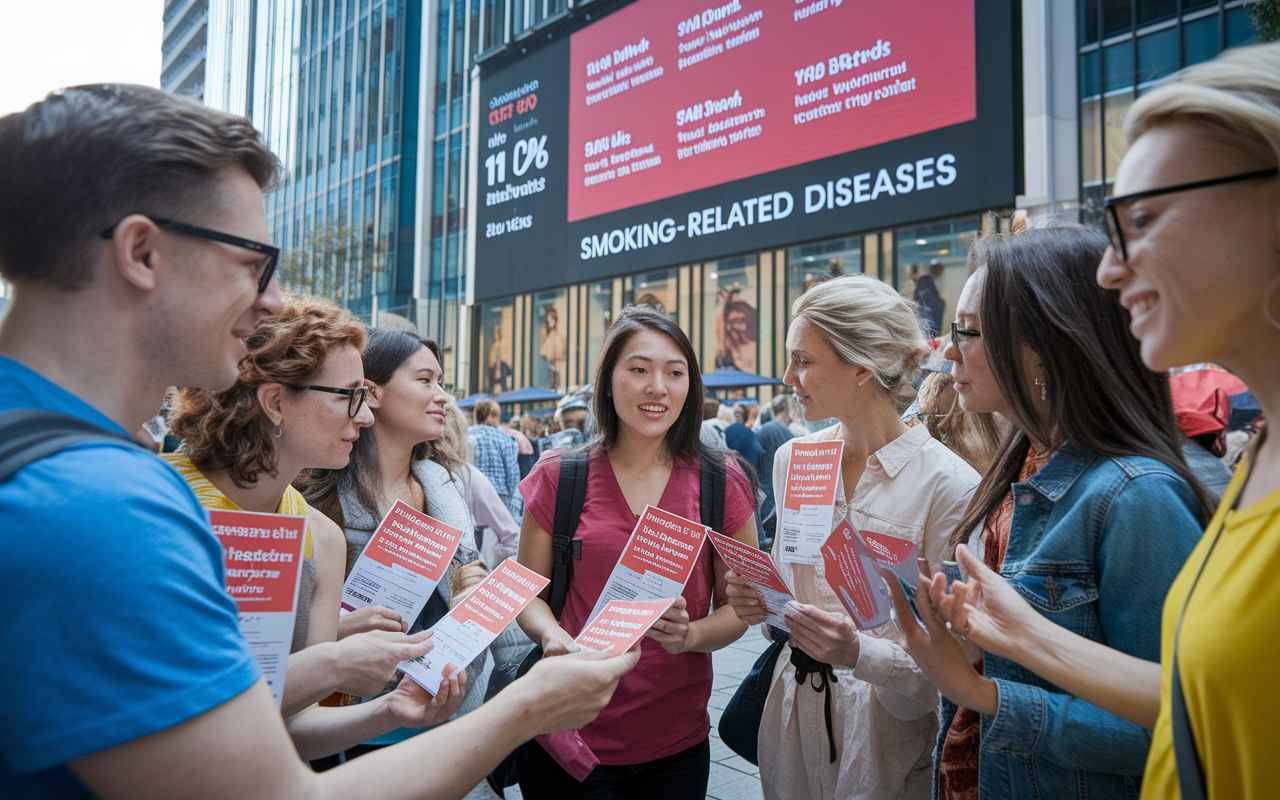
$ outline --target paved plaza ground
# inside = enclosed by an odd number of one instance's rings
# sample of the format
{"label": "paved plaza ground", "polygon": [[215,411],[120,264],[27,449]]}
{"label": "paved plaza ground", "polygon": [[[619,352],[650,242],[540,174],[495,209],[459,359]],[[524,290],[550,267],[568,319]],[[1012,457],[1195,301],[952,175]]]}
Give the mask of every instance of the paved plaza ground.
{"label": "paved plaza ground", "polygon": [[[713,654],[714,678],[709,710],[712,726],[710,743],[712,760],[707,797],[716,800],[758,800],[762,797],[757,768],[737,756],[721,742],[717,730],[721,712],[767,644],[758,627],[753,627],[734,645]],[[496,800],[496,795],[485,784],[471,793],[465,800]],[[519,787],[511,787],[506,790],[506,800],[521,800]]]}

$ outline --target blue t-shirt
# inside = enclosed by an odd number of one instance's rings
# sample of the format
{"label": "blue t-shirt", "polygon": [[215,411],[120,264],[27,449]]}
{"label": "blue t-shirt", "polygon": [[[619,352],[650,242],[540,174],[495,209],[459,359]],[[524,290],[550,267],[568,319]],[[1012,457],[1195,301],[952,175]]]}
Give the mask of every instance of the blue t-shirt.
{"label": "blue t-shirt", "polygon": [[[197,716],[241,694],[259,678],[259,669],[238,628],[236,605],[225,591],[223,554],[205,512],[184,480],[161,460],[140,449],[104,443],[79,445],[28,466],[0,486],[0,587],[8,606],[0,619],[0,719],[0,797],[43,798],[83,797],[87,791],[64,764],[170,727]],[[119,433],[122,429],[90,405],[16,361],[0,356],[0,410],[39,408],[71,414]]]}

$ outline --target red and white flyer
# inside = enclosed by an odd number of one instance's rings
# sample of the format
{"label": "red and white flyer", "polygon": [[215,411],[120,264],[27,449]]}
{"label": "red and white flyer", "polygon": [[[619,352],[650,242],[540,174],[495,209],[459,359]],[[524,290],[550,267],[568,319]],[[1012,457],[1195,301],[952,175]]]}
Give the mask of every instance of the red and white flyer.
{"label": "red and white flyer", "polygon": [[706,526],[653,506],[646,506],[626,546],[589,618],[597,617],[608,602],[615,600],[628,601],[679,597],[692,573],[710,529]]}
{"label": "red and white flyer", "polygon": [[827,442],[797,443],[792,445],[783,502],[779,519],[780,557],[784,563],[820,564],[823,559],[821,548],[830,533],[843,445],[841,439]]}
{"label": "red and white flyer", "polygon": [[600,613],[583,627],[575,642],[585,648],[601,651],[613,647],[616,655],[630,650],[672,605],[676,598],[628,602],[611,600]]}
{"label": "red and white flyer", "polygon": [[747,580],[761,595],[767,623],[790,632],[784,618],[787,602],[795,599],[778,572],[770,556],[757,548],[744,544],[737,540],[712,531],[710,535],[712,543],[730,569]]}
{"label": "red and white flyer", "polygon": [[211,527],[223,546],[227,590],[237,603],[240,628],[252,651],[278,708],[281,704],[287,665],[294,630],[307,524],[306,516],[209,509]]}
{"label": "red and white flyer", "polygon": [[432,626],[434,648],[426,655],[399,664],[399,668],[434,696],[441,681],[467,665],[492,643],[496,638],[541,591],[551,580],[509,558],[500,564],[447,615]]}
{"label": "red and white flyer", "polygon": [[343,587],[341,614],[375,604],[385,605],[399,612],[403,620],[412,623],[425,605],[430,595],[444,576],[464,533],[417,510],[398,499],[380,524],[357,560]]}
{"label": "red and white flyer", "polygon": [[889,568],[913,586],[918,573],[915,561],[917,550],[916,544],[900,538],[870,531],[856,531],[846,522],[842,522],[822,546],[826,580],[847,610],[858,629],[867,630],[877,628],[889,622],[892,603],[888,590],[878,571],[879,567]]}

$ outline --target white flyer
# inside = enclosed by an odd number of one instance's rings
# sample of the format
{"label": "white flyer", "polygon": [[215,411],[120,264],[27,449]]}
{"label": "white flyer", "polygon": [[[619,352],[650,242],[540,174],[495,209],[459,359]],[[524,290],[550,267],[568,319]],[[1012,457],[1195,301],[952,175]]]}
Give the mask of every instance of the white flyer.
{"label": "white flyer", "polygon": [[281,705],[288,659],[294,630],[307,524],[306,516],[209,509],[212,530],[221,542],[224,553],[227,591],[236,600],[240,628],[253,653],[278,709]]}
{"label": "white flyer", "polygon": [[837,482],[840,478],[840,466],[843,441],[835,441],[793,444],[779,523],[779,551],[781,562],[788,563],[821,564],[823,560],[821,549],[831,532]]}
{"label": "white flyer", "polygon": [[432,627],[434,648],[424,656],[400,663],[399,668],[434,696],[438,690],[440,682],[473,661],[518,615],[550,581],[508,557],[454,609]]}
{"label": "white flyer", "polygon": [[596,618],[608,603],[615,600],[626,602],[679,597],[693,571],[710,528],[654,506],[646,506],[588,619]]}
{"label": "white flyer", "polygon": [[354,565],[343,587],[341,614],[375,604],[385,605],[400,613],[402,620],[412,624],[445,573],[462,537],[462,532],[431,517],[398,500],[381,522]]}

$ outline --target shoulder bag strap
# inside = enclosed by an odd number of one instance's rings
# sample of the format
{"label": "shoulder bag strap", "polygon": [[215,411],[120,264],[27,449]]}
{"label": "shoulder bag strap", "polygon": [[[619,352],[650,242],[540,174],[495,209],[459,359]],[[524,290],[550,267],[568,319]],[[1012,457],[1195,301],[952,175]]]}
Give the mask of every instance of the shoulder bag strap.
{"label": "shoulder bag strap", "polygon": [[700,522],[713,530],[724,535],[731,536],[735,533],[721,530],[724,522],[725,490],[727,477],[723,453],[713,451],[705,454],[701,462],[700,477]]}
{"label": "shoulder bag strap", "polygon": [[581,558],[581,543],[574,538],[585,499],[588,471],[588,452],[566,452],[561,455],[555,517],[552,534],[553,559],[550,592],[548,603],[554,616],[559,620],[565,604],[573,569],[573,560]]}
{"label": "shoulder bag strap", "polygon": [[137,441],[71,415],[40,409],[16,409],[0,413],[0,483],[5,482],[17,472],[30,464],[55,454],[73,445],[89,442],[102,442],[128,445],[144,449]]}

